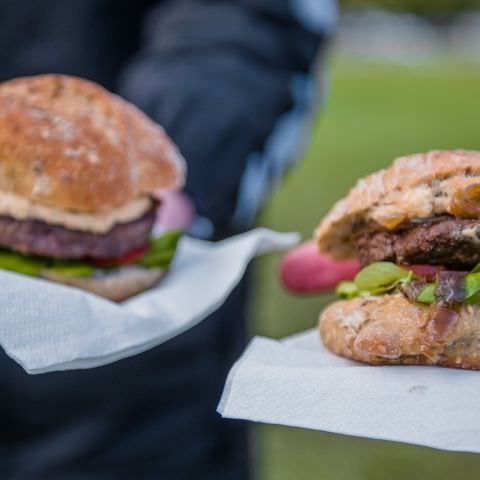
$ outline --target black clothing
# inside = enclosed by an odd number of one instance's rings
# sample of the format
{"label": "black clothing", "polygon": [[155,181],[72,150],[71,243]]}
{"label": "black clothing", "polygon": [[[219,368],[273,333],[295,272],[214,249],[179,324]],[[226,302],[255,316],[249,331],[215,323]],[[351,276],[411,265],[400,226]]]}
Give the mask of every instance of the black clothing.
{"label": "black clothing", "polygon": [[[261,149],[278,116],[293,106],[289,82],[295,73],[308,71],[322,37],[304,28],[290,10],[289,0],[174,0],[170,1],[130,0],[0,0],[0,80],[41,73],[63,73],[89,78],[135,103],[165,127],[187,159],[189,171],[187,189],[201,215],[213,221],[216,239],[229,233],[239,184],[248,154]],[[247,289],[245,280],[222,308],[196,328],[142,355],[96,369],[30,376],[4,355],[0,356],[1,414],[4,424],[0,434],[0,478],[10,479],[186,479],[228,480],[247,477],[245,430],[240,422],[222,421],[215,412],[226,373],[243,346],[244,310]]]}

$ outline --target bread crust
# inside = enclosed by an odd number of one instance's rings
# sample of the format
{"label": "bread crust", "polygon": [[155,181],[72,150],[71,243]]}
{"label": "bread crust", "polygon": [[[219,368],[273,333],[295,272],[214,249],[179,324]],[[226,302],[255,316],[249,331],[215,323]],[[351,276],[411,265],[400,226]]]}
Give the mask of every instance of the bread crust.
{"label": "bread crust", "polygon": [[471,185],[480,184],[480,151],[454,150],[452,151],[434,151],[402,157],[395,160],[392,166],[359,180],[344,199],[340,200],[327,215],[314,234],[320,250],[340,259],[354,258],[356,254],[352,239],[352,230],[355,225],[372,223],[387,229],[391,229],[408,220],[425,218],[445,214],[453,214],[454,196]]}
{"label": "bread crust", "polygon": [[178,150],[162,128],[153,122],[135,107],[94,83],[78,78],[61,75],[41,75],[16,79],[0,84],[0,191],[19,195],[37,204],[80,213],[99,213],[123,206],[140,196],[145,196],[157,191],[177,189],[184,185],[185,163]]}
{"label": "bread crust", "polygon": [[326,347],[336,354],[362,362],[374,365],[402,364],[415,365],[435,365],[467,369],[480,369],[480,305],[467,305],[461,306],[455,323],[442,331],[432,327],[432,307],[411,302],[400,293],[396,294],[337,301],[326,308],[320,316],[319,329],[322,340]]}
{"label": "bread crust", "polygon": [[102,276],[86,277],[76,277],[57,274],[50,272],[44,272],[41,276],[46,279],[59,283],[82,289],[116,302],[123,301],[152,287],[164,276],[165,270],[158,268],[146,268],[139,266],[126,266],[101,275]]}

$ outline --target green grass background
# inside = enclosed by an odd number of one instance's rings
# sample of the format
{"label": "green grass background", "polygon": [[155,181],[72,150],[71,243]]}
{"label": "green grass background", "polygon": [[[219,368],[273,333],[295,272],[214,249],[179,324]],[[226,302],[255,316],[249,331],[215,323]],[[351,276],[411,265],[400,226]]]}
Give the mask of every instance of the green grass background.
{"label": "green grass background", "polygon": [[[401,66],[386,64],[370,64],[336,58],[332,65],[331,88],[328,104],[318,117],[309,150],[298,167],[290,173],[264,210],[259,223],[281,231],[300,231],[307,239],[322,216],[336,200],[344,194],[357,178],[387,165],[397,156],[432,149],[468,148],[480,150],[480,67],[462,64],[449,59],[423,66]],[[261,425],[257,427],[257,477],[263,480],[309,480],[330,479],[335,480],[418,479],[455,480],[480,478],[480,455],[441,452],[430,449],[291,428]],[[328,301],[328,297],[294,297],[285,292],[277,281],[279,255],[271,255],[258,261],[255,268],[256,285],[252,308],[252,334],[281,337],[312,327],[322,306]]]}

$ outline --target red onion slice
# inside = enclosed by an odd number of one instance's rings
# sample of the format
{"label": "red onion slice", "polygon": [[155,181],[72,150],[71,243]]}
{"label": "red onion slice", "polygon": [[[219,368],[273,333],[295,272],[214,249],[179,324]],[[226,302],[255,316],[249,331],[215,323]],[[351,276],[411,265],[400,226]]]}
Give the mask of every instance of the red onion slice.
{"label": "red onion slice", "polygon": [[405,296],[412,302],[416,300],[418,296],[428,284],[426,281],[420,280],[415,280],[400,286],[400,289]]}
{"label": "red onion slice", "polygon": [[426,341],[430,344],[436,344],[444,342],[448,337],[455,327],[459,318],[459,314],[455,311],[444,307],[432,307],[430,317],[426,329]]}
{"label": "red onion slice", "polygon": [[452,271],[439,271],[437,274],[437,281],[438,285],[435,293],[436,299],[438,304],[444,306],[450,305],[453,303],[461,303],[466,299],[465,280],[466,272]]}

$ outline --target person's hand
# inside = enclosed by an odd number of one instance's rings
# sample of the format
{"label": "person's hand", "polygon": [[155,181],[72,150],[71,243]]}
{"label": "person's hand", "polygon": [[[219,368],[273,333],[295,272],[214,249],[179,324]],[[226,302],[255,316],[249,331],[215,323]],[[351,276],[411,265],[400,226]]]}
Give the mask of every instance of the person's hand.
{"label": "person's hand", "polygon": [[184,192],[171,192],[164,194],[157,194],[156,196],[161,202],[160,208],[158,210],[156,223],[165,229],[174,230],[172,229],[188,230],[194,220],[196,212],[195,207],[191,199]]}
{"label": "person's hand", "polygon": [[338,261],[333,259],[327,255],[319,254],[315,243],[310,241],[289,252],[282,260],[280,268],[280,274],[282,282],[286,288],[296,293],[318,293],[327,292],[333,290],[339,282],[353,279],[360,268],[359,262],[355,260],[345,261]]}

